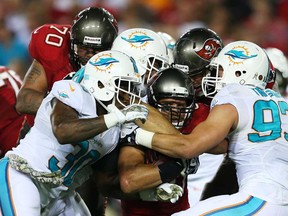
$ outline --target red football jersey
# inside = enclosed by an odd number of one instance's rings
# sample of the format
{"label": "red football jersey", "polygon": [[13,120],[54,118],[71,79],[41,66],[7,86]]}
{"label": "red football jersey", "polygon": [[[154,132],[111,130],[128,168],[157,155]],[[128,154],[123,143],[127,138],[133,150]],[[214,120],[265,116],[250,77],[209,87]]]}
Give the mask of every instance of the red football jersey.
{"label": "red football jersey", "polygon": [[0,158],[9,150],[16,146],[20,130],[25,119],[24,115],[20,115],[15,109],[16,99],[16,95],[18,94],[21,84],[20,80],[14,71],[9,70],[4,67],[0,67],[0,108],[1,106],[0,113]]}
{"label": "red football jersey", "polygon": [[210,107],[206,104],[202,103],[198,103],[197,102],[196,107],[189,122],[186,125],[181,131],[181,133],[185,134],[189,134],[197,125],[206,119],[210,111]]}
{"label": "red football jersey", "polygon": [[[53,83],[64,78],[67,74],[73,71],[72,67],[69,60],[70,44],[70,31],[71,25],[47,24],[41,26],[32,32],[30,41],[29,46],[29,50],[31,57],[35,59],[42,64],[45,70],[46,74],[48,87],[48,91],[50,91],[53,85]],[[33,123],[34,116],[27,115],[28,119],[29,125],[32,125]]]}
{"label": "red football jersey", "polygon": [[41,26],[32,32],[29,47],[29,51],[31,56],[43,65],[46,73],[48,84],[48,91],[50,91],[54,82],[61,80],[64,76],[73,71],[72,67],[69,61],[70,39],[70,31],[71,25],[46,24],[46,25]]}
{"label": "red football jersey", "polygon": [[[190,206],[188,201],[187,178],[184,179],[181,175],[175,180],[175,183],[182,187],[184,191],[183,195],[176,203],[166,202],[162,202],[158,201],[158,202],[151,201],[121,200],[122,216],[135,216],[139,215],[143,216],[147,215],[148,216],[152,215],[163,216],[172,215],[170,214],[188,209]],[[167,156],[161,154],[151,149],[147,149],[145,153],[145,164],[160,164],[168,161],[173,159]]]}

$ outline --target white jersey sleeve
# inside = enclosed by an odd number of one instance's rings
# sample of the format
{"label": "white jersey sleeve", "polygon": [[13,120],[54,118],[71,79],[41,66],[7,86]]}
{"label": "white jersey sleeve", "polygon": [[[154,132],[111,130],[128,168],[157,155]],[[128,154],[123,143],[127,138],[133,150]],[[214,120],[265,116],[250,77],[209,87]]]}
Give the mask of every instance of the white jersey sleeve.
{"label": "white jersey sleeve", "polygon": [[96,113],[95,104],[96,102],[93,96],[83,87],[78,83],[74,81],[70,80],[60,80],[62,81],[55,82],[52,89],[50,93],[52,97],[56,98],[65,104],[69,106],[74,108],[78,113],[81,113],[81,115],[94,115],[96,118]]}
{"label": "white jersey sleeve", "polygon": [[92,138],[78,143],[68,144],[60,144],[54,135],[50,119],[52,110],[51,101],[56,98],[67,105],[73,108],[78,112],[79,118],[94,118],[98,116],[96,108],[97,103],[94,97],[78,83],[70,80],[62,80],[55,83],[51,91],[43,101],[37,113],[34,125],[24,139],[21,140],[19,145],[7,154],[16,154],[27,160],[28,164],[35,170],[43,172],[55,172],[59,170],[64,178],[64,187],[71,187],[80,184],[87,179],[90,174],[89,169],[85,169],[113,150],[117,146],[120,135],[120,130],[119,126],[115,126]]}

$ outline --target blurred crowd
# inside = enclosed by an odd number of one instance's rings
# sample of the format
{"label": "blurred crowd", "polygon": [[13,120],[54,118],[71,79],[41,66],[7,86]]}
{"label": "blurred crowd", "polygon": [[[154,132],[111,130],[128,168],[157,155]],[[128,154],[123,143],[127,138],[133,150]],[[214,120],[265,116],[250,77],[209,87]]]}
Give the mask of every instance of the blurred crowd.
{"label": "blurred crowd", "polygon": [[288,53],[288,0],[182,0],[76,0],[0,0],[0,65],[8,66],[18,72],[21,78],[23,78],[31,62],[27,48],[32,30],[45,23],[71,24],[73,17],[82,9],[89,6],[100,6],[104,7],[114,14],[118,22],[120,32],[128,28],[137,27],[149,28],[155,31],[160,31],[165,32],[171,35],[176,39],[189,29],[196,27],[207,27],[217,32],[219,36],[223,39],[224,44],[234,40],[248,40],[256,43],[265,48],[270,47],[275,47],[281,50],[287,55]]}

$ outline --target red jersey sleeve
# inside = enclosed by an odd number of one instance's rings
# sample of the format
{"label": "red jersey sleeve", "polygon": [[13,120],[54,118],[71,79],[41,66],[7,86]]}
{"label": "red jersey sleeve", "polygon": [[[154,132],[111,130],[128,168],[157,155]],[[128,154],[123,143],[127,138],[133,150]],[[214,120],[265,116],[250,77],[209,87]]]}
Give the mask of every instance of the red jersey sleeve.
{"label": "red jersey sleeve", "polygon": [[16,145],[20,130],[24,121],[24,115],[20,115],[15,109],[16,99],[16,95],[18,94],[21,84],[21,82],[14,71],[9,70],[4,67],[0,67],[0,113],[0,158],[10,149]]}
{"label": "red jersey sleeve", "polygon": [[69,61],[70,39],[70,31],[71,25],[46,24],[41,26],[32,32],[30,41],[29,46],[29,50],[31,57],[32,57],[42,64],[45,70],[48,82],[48,90],[51,90],[53,83],[63,78],[64,76],[73,71],[72,67]]}

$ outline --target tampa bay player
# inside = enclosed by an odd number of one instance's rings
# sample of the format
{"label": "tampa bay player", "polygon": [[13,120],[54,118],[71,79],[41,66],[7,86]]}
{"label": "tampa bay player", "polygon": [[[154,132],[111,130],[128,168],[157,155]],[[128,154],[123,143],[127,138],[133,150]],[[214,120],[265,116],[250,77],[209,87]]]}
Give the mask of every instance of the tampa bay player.
{"label": "tampa bay player", "polygon": [[[152,215],[163,216],[170,215],[180,210],[184,210],[189,208],[187,184],[187,172],[191,173],[195,173],[199,165],[197,157],[188,162],[193,166],[183,166],[182,161],[171,158],[148,148],[136,146],[130,143],[125,142],[120,145],[119,161],[118,162],[119,178],[122,190],[129,193],[140,192],[140,199],[129,200],[125,199],[121,200],[122,216],[131,216],[138,215],[147,216]],[[168,68],[159,71],[156,75],[153,76],[148,84],[148,103],[162,114],[176,129],[181,130],[191,118],[195,104],[195,95],[193,86],[188,75],[176,68]],[[167,183],[169,182],[174,183],[183,187],[183,196],[170,202],[159,202],[153,198],[153,190],[147,188],[155,187],[161,183]]]}
{"label": "tampa bay player", "polygon": [[[17,97],[17,102],[16,107],[17,111],[23,114],[27,114],[27,120],[30,127],[33,125],[35,115],[43,99],[51,89],[54,82],[60,80],[72,71],[77,71],[81,66],[85,65],[88,59],[98,52],[110,49],[113,41],[118,33],[117,21],[112,14],[103,8],[89,7],[79,12],[74,19],[72,25],[48,24],[39,27],[32,32],[29,47],[30,56],[34,59],[25,77],[21,88]],[[95,191],[94,196],[91,206],[95,207]],[[23,136],[29,131],[21,129]],[[99,215],[99,213],[94,214]]]}
{"label": "tampa bay player", "polygon": [[[74,19],[72,25],[48,24],[39,27],[31,33],[31,38],[29,46],[30,55],[34,59],[24,79],[23,84],[18,95],[16,107],[17,111],[23,114],[28,114],[35,115],[43,99],[51,89],[54,82],[60,80],[69,73],[73,71],[77,71],[81,66],[85,65],[88,59],[98,52],[110,49],[114,40],[118,33],[118,28],[117,23],[113,15],[103,8],[89,7],[79,12]],[[28,116],[29,125],[32,126],[34,117]]]}
{"label": "tampa bay player", "polygon": [[19,91],[22,82],[16,73],[16,72],[3,66],[0,66],[0,108],[1,106],[0,117],[0,158],[2,158],[6,152],[16,146],[19,135],[20,130],[24,124],[25,116],[18,113],[15,108],[16,101],[16,97]]}
{"label": "tampa bay player", "polygon": [[[206,119],[209,113],[210,108],[209,107],[211,99],[204,96],[201,86],[202,79],[207,73],[209,64],[213,58],[218,54],[223,47],[222,40],[217,33],[210,29],[206,28],[193,28],[184,33],[176,42],[173,52],[174,60],[174,66],[181,69],[189,74],[195,89],[196,99],[197,105],[193,114],[192,119],[182,132],[187,134],[191,132],[194,127]],[[216,173],[218,168],[223,160],[223,155],[213,155],[205,153],[199,156],[200,164],[201,164],[196,174],[188,176],[189,198],[189,202],[191,206],[198,202],[200,199],[206,183],[210,182]]]}
{"label": "tampa bay player", "polygon": [[3,215],[37,216],[42,215],[76,215],[90,215],[88,210],[75,189],[87,180],[92,171],[90,165],[94,163],[113,150],[118,143],[121,123],[132,122],[137,119],[146,120],[148,113],[147,108],[139,104],[141,93],[135,94],[131,91],[141,82],[134,63],[126,54],[116,51],[104,51],[97,54],[90,59],[85,67],[85,78],[81,84],[75,82],[71,80],[63,80],[55,82],[50,92],[43,101],[37,113],[34,126],[17,147],[7,153],[0,163],[0,198],[1,202],[0,211]]}

